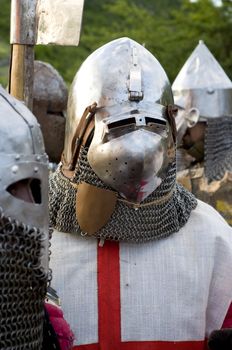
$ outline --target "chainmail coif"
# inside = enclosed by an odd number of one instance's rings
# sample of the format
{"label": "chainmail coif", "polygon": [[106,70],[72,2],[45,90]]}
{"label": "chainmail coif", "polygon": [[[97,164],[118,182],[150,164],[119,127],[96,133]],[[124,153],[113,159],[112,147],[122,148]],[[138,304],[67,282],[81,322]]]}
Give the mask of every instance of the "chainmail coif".
{"label": "chainmail coif", "polygon": [[208,120],[207,124],[205,144],[205,174],[209,182],[216,180],[221,180],[227,171],[232,172],[232,116],[227,116],[229,117],[224,117]]}
{"label": "chainmail coif", "polygon": [[41,350],[43,338],[44,302],[46,292],[47,282],[51,278],[50,271],[46,273],[41,265],[42,248],[45,237],[44,232],[37,228],[31,227],[5,216],[3,211],[0,206],[0,350]]}
{"label": "chainmail coif", "polygon": [[[117,201],[116,207],[108,223],[94,235],[99,238],[122,241],[135,242],[145,242],[151,240],[163,238],[179,230],[187,221],[190,215],[192,209],[196,207],[197,201],[194,196],[180,185],[176,183],[176,169],[175,162],[169,166],[166,178],[161,184],[143,203],[151,202],[164,196],[174,189],[172,196],[167,201],[160,204],[144,206],[136,210],[124,203]],[[50,177],[50,214],[51,224],[58,230],[73,233],[82,233],[76,218],[75,208],[76,202],[76,190],[67,178],[63,176],[59,167]],[[82,148],[79,157],[77,166],[72,181],[76,183],[85,182],[101,188],[109,188],[99,179],[90,166],[87,159],[88,148]]]}

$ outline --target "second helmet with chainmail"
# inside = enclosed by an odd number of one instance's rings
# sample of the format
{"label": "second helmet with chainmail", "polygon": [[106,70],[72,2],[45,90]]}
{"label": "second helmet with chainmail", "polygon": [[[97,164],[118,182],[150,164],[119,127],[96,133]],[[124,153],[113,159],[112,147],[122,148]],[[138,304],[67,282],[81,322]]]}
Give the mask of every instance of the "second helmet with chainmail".
{"label": "second helmet with chainmail", "polygon": [[43,140],[40,128],[36,119],[24,105],[11,96],[0,86],[0,194],[0,313],[1,317],[0,326],[1,339],[0,344],[0,349],[41,350],[43,340],[44,302],[47,284],[50,274],[48,267],[48,160],[44,150]]}
{"label": "second helmet with chainmail", "polygon": [[187,128],[191,128],[199,122],[206,122],[206,127],[204,145],[201,140],[199,145],[194,144],[188,148],[188,153],[194,156],[201,148],[204,159],[204,167],[205,175],[209,182],[213,180],[220,180],[224,175],[226,171],[232,171],[232,154],[231,150],[232,146],[232,83],[222,68],[208,49],[201,40],[198,45],[188,59],[177,76],[172,87],[174,94],[175,103],[184,109],[178,115],[177,120],[178,138],[182,138]]}
{"label": "second helmet with chainmail", "polygon": [[154,56],[145,48],[129,38],[120,38],[103,46],[90,55],[82,65],[73,82],[69,98],[66,128],[65,146],[62,161],[59,168],[52,176],[50,182],[50,212],[52,223],[57,229],[69,232],[92,235],[98,238],[136,242],[141,242],[164,237],[179,230],[188,219],[192,208],[196,206],[195,198],[176,183],[175,148],[175,136],[173,100],[171,87],[165,72]]}

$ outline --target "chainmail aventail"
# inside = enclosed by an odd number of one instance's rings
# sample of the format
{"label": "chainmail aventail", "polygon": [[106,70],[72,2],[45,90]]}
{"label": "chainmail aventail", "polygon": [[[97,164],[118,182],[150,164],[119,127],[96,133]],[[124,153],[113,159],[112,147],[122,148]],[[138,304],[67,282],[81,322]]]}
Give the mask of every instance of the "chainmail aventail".
{"label": "chainmail aventail", "polygon": [[41,350],[43,338],[44,302],[46,293],[47,283],[51,278],[51,271],[46,272],[41,265],[41,257],[43,254],[43,243],[46,238],[46,234],[39,229],[19,222],[4,215],[2,208],[0,206],[0,350]]}
{"label": "chainmail aventail", "polygon": [[[169,199],[161,204],[151,205],[141,207],[137,210],[120,201],[117,202],[116,207],[108,223],[94,235],[98,238],[131,242],[145,242],[151,240],[164,238],[177,231],[187,222],[192,209],[196,207],[197,203],[196,198],[189,192],[180,185],[176,183],[176,166],[174,162],[169,167],[166,178],[161,184],[143,203],[147,203],[161,198],[173,190],[173,193]],[[63,176],[60,167],[50,176],[50,214],[51,224],[57,229],[61,231],[73,233],[82,234],[76,218],[75,210],[76,196],[76,190],[67,178]],[[82,148],[80,154],[74,176],[72,180],[74,183],[86,182],[101,188],[108,188],[97,176],[93,171],[88,162],[87,157],[88,148]],[[78,192],[77,194],[77,202],[78,200]]]}
{"label": "chainmail aventail", "polygon": [[227,117],[219,118],[208,120],[207,124],[205,144],[205,174],[209,182],[216,180],[221,180],[225,174],[226,171],[232,172],[232,115]]}

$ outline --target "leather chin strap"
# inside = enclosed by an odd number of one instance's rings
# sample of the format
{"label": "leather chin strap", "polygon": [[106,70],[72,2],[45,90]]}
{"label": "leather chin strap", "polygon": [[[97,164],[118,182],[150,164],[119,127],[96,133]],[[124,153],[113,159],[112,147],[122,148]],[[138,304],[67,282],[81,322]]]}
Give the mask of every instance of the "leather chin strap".
{"label": "leather chin strap", "polygon": [[62,160],[62,172],[66,177],[70,178],[73,176],[79,154],[81,147],[81,146],[85,146],[89,141],[89,139],[94,129],[95,124],[94,119],[95,111],[96,113],[97,104],[95,101],[92,105],[87,107],[84,112],[77,127],[74,135],[72,141],[71,145],[72,157],[70,163],[69,163],[65,160],[64,153],[62,153],[61,162]]}
{"label": "leather chin strap", "polygon": [[178,110],[177,106],[169,105],[167,107],[167,113],[166,113],[168,121],[170,125],[172,132],[173,140],[176,145],[177,132],[175,118],[177,114]]}

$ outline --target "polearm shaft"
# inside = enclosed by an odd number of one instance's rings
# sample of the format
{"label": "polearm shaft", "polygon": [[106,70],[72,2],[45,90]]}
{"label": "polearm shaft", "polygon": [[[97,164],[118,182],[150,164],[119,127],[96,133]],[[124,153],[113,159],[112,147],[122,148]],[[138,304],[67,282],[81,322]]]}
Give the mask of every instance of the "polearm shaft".
{"label": "polearm shaft", "polygon": [[9,84],[9,93],[13,96],[20,100],[23,100],[29,109],[32,110],[33,106],[33,98],[32,94],[33,88],[33,81],[34,59],[34,48],[33,46],[18,44],[13,44],[12,49],[11,56],[12,54],[11,62]]}
{"label": "polearm shaft", "polygon": [[34,65],[34,47],[36,40],[35,35],[36,37],[36,0],[11,0],[11,41],[12,45],[9,84],[9,90],[10,94],[19,99],[24,101],[27,106],[32,110],[33,104],[33,87]]}

